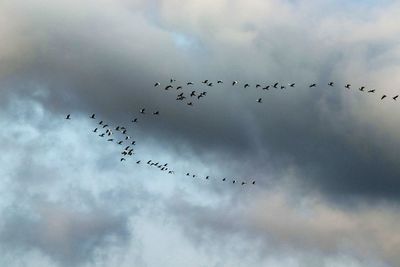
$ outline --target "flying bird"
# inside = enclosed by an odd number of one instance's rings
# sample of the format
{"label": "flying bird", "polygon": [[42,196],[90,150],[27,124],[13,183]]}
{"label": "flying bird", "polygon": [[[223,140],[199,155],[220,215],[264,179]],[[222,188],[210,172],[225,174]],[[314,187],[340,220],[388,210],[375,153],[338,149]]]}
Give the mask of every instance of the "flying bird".
{"label": "flying bird", "polygon": [[95,114],[92,114],[90,118],[93,119],[95,119]]}
{"label": "flying bird", "polygon": [[273,85],[274,88],[278,88],[277,87],[279,83],[277,82]]}
{"label": "flying bird", "polygon": [[329,82],[328,85],[332,87],[334,84],[334,82]]}
{"label": "flying bird", "polygon": [[316,87],[316,84],[314,83],[310,85],[309,84],[309,88]]}
{"label": "flying bird", "polygon": [[262,98],[258,98],[257,101],[258,103],[262,103]]}
{"label": "flying bird", "polygon": [[250,86],[247,82],[244,86],[244,88],[246,88]]}
{"label": "flying bird", "polygon": [[381,97],[381,101],[382,100],[388,96],[384,95]]}
{"label": "flying bird", "polygon": [[293,83],[289,84],[290,87],[294,87],[295,85],[295,83]]}
{"label": "flying bird", "polygon": [[270,85],[269,87],[269,85],[262,88],[264,90],[269,90]]}
{"label": "flying bird", "polygon": [[216,82],[219,84],[223,83],[223,81],[219,80]]}
{"label": "flying bird", "polygon": [[371,89],[373,90],[369,90],[368,93],[374,93],[375,91],[375,89]]}
{"label": "flying bird", "polygon": [[393,97],[393,100],[398,100],[396,99],[400,96],[398,95],[397,95]]}
{"label": "flying bird", "polygon": [[155,111],[154,113],[153,111],[153,115],[159,115],[159,111]]}
{"label": "flying bird", "polygon": [[167,90],[171,88],[173,88],[173,86],[171,85],[167,85],[165,88],[165,90]]}
{"label": "flying bird", "polygon": [[154,85],[154,87],[156,87],[160,85],[159,81],[158,83],[157,81]]}
{"label": "flying bird", "polygon": [[346,84],[345,88],[350,89],[351,85],[350,84]]}
{"label": "flying bird", "polygon": [[233,81],[232,84],[233,87],[235,85],[239,82],[237,81]]}
{"label": "flying bird", "polygon": [[94,132],[97,132],[98,128],[96,128],[92,131]]}
{"label": "flying bird", "polygon": [[141,108],[143,109],[140,109],[140,113],[143,114],[145,113],[145,108]]}
{"label": "flying bird", "polygon": [[192,102],[188,102],[187,105],[192,106],[193,106],[193,103]]}
{"label": "flying bird", "polygon": [[187,85],[193,85],[193,82],[187,82]]}
{"label": "flying bird", "polygon": [[70,119],[70,114],[68,114],[65,119],[70,120],[71,118]]}

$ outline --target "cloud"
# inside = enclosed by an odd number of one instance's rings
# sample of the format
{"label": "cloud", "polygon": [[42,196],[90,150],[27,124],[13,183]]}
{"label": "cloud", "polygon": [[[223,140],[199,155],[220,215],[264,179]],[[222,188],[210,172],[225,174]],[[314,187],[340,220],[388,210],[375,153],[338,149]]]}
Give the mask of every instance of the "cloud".
{"label": "cloud", "polygon": [[[302,246],[328,257],[371,255],[382,261],[398,263],[395,246],[398,242],[398,231],[392,222],[398,217],[390,215],[399,199],[398,135],[400,130],[394,115],[400,110],[395,101],[379,101],[382,93],[392,96],[398,93],[396,89],[399,55],[398,2],[325,1],[175,1],[63,1],[31,0],[27,1],[5,1],[0,4],[0,33],[5,39],[0,45],[1,127],[8,130],[1,134],[0,146],[6,153],[1,154],[0,191],[4,197],[0,208],[8,212],[0,239],[14,241],[12,250],[21,247],[36,249],[60,264],[83,264],[93,262],[98,248],[127,247],[134,231],[127,226],[141,207],[148,212],[154,206],[164,212],[163,200],[174,216],[188,215],[188,225],[179,222],[176,228],[186,227],[194,231],[201,240],[203,224],[221,234],[216,241],[237,231],[245,233],[245,245],[257,238],[262,248],[272,248],[270,239],[276,240],[278,250],[303,251]],[[177,174],[169,180],[149,170],[118,165],[119,150],[94,138],[91,131],[96,124],[87,118],[92,112],[112,125],[127,124],[134,117],[139,117],[139,127],[129,126],[138,142],[137,156],[143,159],[156,159],[173,163]],[[152,87],[156,80],[165,85],[172,76],[179,82],[223,79],[225,85],[209,88],[196,85],[193,90],[207,91],[208,95],[190,107],[175,100],[176,93]],[[257,181],[258,194],[269,194],[269,190],[291,184],[283,196],[259,197],[251,202],[247,191],[237,199],[238,187],[228,187],[219,180],[223,177]],[[299,206],[287,204],[286,197],[291,194],[298,196],[320,194],[322,204],[312,202],[307,209],[314,211],[308,217],[298,213]],[[256,83],[270,84],[278,81],[282,84],[296,81],[296,88],[264,92],[253,88]],[[212,184],[184,180],[179,174],[187,171],[212,177]],[[199,202],[211,206],[186,205],[187,199],[171,198],[176,190],[188,191]],[[160,110],[159,118],[137,114],[142,106],[149,111]],[[377,89],[377,94],[363,94],[356,89],[362,85]],[[228,208],[227,199],[241,205],[238,211]],[[280,218],[263,217],[264,209],[271,214],[281,214]],[[20,211],[19,197],[25,194],[27,198],[20,202],[28,206]],[[74,120],[67,124],[63,117],[70,112]],[[231,80],[240,80],[239,86],[230,87]],[[56,224],[60,237],[49,230]],[[352,83],[352,91],[342,88],[348,82]],[[318,88],[307,88],[312,81],[318,83]],[[332,80],[336,82],[333,89],[325,85]],[[241,88],[246,81],[253,86],[249,89]],[[372,204],[371,208],[359,207],[360,203]],[[368,245],[367,234],[376,243]],[[22,232],[13,229],[14,225],[21,225]],[[108,244],[110,235],[118,241]],[[254,101],[263,97],[262,106]],[[88,194],[73,194],[74,189]],[[216,251],[224,251],[224,246],[217,246]],[[250,211],[244,211],[244,204],[249,205]],[[70,197],[77,202],[69,206]],[[193,89],[183,88],[186,95]],[[186,230],[187,237],[196,235]],[[337,225],[329,223],[333,217]],[[113,198],[107,203],[105,196]]]}

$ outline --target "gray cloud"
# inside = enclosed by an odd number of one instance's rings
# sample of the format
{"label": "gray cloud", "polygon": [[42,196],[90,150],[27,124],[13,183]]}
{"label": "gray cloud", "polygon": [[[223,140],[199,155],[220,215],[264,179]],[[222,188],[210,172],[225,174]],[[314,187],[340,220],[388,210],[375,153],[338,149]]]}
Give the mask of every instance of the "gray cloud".
{"label": "gray cloud", "polygon": [[[352,233],[350,243],[364,255],[371,249],[380,257],[397,263],[396,250],[383,245],[385,239],[397,243],[380,230],[372,237],[380,247],[362,247],[364,234],[373,228],[375,214],[362,210],[354,219],[346,209],[355,210],[361,201],[373,204],[382,201],[397,203],[399,199],[398,128],[395,113],[400,110],[394,101],[380,101],[379,96],[384,93],[390,96],[397,94],[399,49],[398,4],[393,2],[363,4],[350,1],[305,2],[301,1],[238,1],[234,2],[212,1],[107,1],[32,1],[6,1],[0,5],[0,32],[4,40],[0,45],[0,84],[2,88],[3,128],[8,130],[0,144],[7,153],[1,155],[2,166],[0,173],[6,180],[0,188],[6,197],[2,209],[14,203],[22,188],[27,188],[30,197],[36,194],[47,196],[44,201],[28,208],[41,216],[35,221],[24,213],[9,216],[5,222],[2,240],[14,240],[14,247],[35,247],[62,264],[81,264],[92,261],[97,247],[102,247],[110,235],[127,245],[129,203],[137,201],[141,205],[163,209],[157,194],[167,195],[181,186],[190,192],[200,190],[201,200],[211,196],[220,200],[241,201],[234,198],[239,191],[216,182],[210,186],[199,183],[191,185],[177,174],[169,183],[150,171],[116,167],[118,150],[98,142],[86,130],[96,126],[86,117],[92,113],[114,125],[125,124],[138,114],[139,107],[162,112],[158,119],[142,115],[139,126],[131,129],[138,141],[138,157],[172,161],[178,173],[189,171],[220,178],[256,179],[259,190],[266,194],[272,189],[289,182],[295,195],[320,193],[325,206],[316,208],[315,223],[299,218],[294,209],[283,204],[274,209],[267,205],[271,213],[291,214],[295,222],[282,229],[271,227],[281,223],[248,214],[250,220],[236,224],[232,222],[243,215],[233,212],[225,219],[218,218],[224,205],[216,200],[214,214],[191,205],[183,209],[192,219],[189,228],[200,221],[220,232],[233,233],[239,229],[257,228],[249,233],[251,239],[258,231],[298,250],[304,241],[311,250],[320,246],[323,252],[336,251],[340,238]],[[166,84],[171,76],[179,82],[223,79],[226,84],[209,88],[196,85],[195,90],[208,90],[208,95],[191,108],[175,100],[176,93],[152,87],[156,80]],[[119,195],[109,204],[94,205],[85,212],[67,206],[58,194],[67,192],[76,186],[88,191],[95,199],[108,192]],[[62,217],[67,224],[63,231],[73,235],[60,241],[43,238],[36,233],[45,233],[53,217]],[[276,81],[283,83],[297,82],[296,88],[268,92],[242,88],[244,82],[270,84]],[[383,227],[387,226],[396,238],[398,230],[392,224],[393,218],[386,213],[387,206],[382,206]],[[339,229],[326,225],[325,213],[344,218]],[[180,214],[184,200],[167,198],[173,214]],[[360,94],[356,88],[362,85],[377,89],[377,95]],[[319,236],[309,241],[300,232],[307,233],[320,228]],[[264,209],[265,201],[258,201],[253,207],[255,213]],[[106,211],[122,202],[126,202],[117,213]],[[71,112],[74,120],[68,125],[62,118]],[[350,93],[342,87],[348,81],[354,85]],[[233,88],[228,84],[237,78],[241,85]],[[331,80],[338,82],[334,89],[325,85]],[[319,88],[306,88],[311,82],[318,82]],[[23,227],[21,233],[11,227],[19,224]],[[292,230],[288,239],[279,233]],[[132,173],[143,179],[128,180]],[[259,105],[254,100],[263,96],[263,104]],[[339,212],[331,208],[331,202],[338,205]],[[48,205],[51,213],[44,212],[42,206]],[[352,227],[361,223],[365,231]],[[205,232],[197,225],[200,236]]]}

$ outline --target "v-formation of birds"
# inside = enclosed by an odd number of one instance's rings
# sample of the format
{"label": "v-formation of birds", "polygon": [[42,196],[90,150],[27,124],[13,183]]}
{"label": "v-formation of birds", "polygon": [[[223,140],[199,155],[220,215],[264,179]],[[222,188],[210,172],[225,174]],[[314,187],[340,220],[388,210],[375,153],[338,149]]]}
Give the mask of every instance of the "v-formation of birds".
{"label": "v-formation of birds", "polygon": [[[127,128],[123,126],[117,126],[114,128],[101,120],[97,122],[97,126],[92,132],[97,133],[99,137],[104,138],[109,142],[113,142],[124,147],[121,152],[121,156],[120,161],[123,162],[135,154],[133,147],[136,145],[136,141],[131,139]],[[190,90],[190,93],[178,92],[176,99],[178,101],[183,101],[186,99],[190,99],[185,103],[189,106],[193,106],[195,101],[207,96],[207,91]],[[158,169],[163,172],[170,174],[176,174],[167,163],[162,163],[152,160],[143,161],[139,159],[135,160],[136,164],[144,164]],[[296,83],[281,84],[278,82],[268,85],[255,84],[254,87],[264,90],[281,89],[292,88],[296,87]],[[169,83],[165,85],[164,90],[171,90],[175,89],[178,91],[183,89],[183,85],[176,85],[176,79],[170,79]],[[146,108],[139,108],[139,115],[151,115],[156,116],[160,115],[160,111],[147,111]],[[253,180],[244,180],[228,179],[234,184],[239,184],[243,185],[250,184],[254,185],[256,182]],[[207,87],[212,87],[216,84],[223,84],[222,79],[215,82],[209,80],[205,80],[200,83]],[[364,85],[358,88],[359,91],[373,94],[376,93],[376,89],[367,89]],[[188,172],[187,172],[185,176],[196,178],[201,176]],[[230,86],[240,86],[239,81],[232,81]],[[348,90],[352,89],[352,84],[347,84],[342,87]],[[308,88],[313,88],[319,86],[315,83],[308,84]],[[134,124],[138,123],[139,118],[134,118],[130,121]],[[194,86],[194,82],[186,82],[186,87]],[[335,82],[330,82],[326,85],[330,87],[335,87]],[[248,88],[252,86],[248,83],[243,83],[243,88]],[[382,100],[388,97],[385,93],[379,97]],[[90,119],[94,120],[97,119],[95,114],[91,114]],[[153,87],[160,87],[162,83],[156,82]],[[399,95],[391,96],[392,99],[396,101]],[[258,103],[262,103],[262,97],[255,100]],[[221,182],[227,182],[228,178],[221,178]],[[209,181],[211,176],[206,176],[202,178]],[[72,115],[68,114],[65,119],[70,120]],[[120,133],[120,138],[115,133]]]}

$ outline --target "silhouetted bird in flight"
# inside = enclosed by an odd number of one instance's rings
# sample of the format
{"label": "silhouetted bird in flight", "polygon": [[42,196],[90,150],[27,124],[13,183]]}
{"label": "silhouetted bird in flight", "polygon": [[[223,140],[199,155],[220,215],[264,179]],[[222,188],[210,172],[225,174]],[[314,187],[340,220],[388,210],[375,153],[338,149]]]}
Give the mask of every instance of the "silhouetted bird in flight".
{"label": "silhouetted bird in flight", "polygon": [[187,85],[193,85],[193,82],[187,82]]}
{"label": "silhouetted bird in flight", "polygon": [[350,89],[351,85],[350,84],[346,84],[345,88]]}
{"label": "silhouetted bird in flight", "polygon": [[220,80],[218,80],[217,83],[219,84],[224,83]]}
{"label": "silhouetted bird in flight", "polygon": [[232,84],[233,87],[235,85],[239,82],[237,81],[233,81]]}
{"label": "silhouetted bird in flight", "polygon": [[94,132],[97,132],[98,128],[96,128],[92,131]]}
{"label": "silhouetted bird in flight", "polygon": [[381,101],[382,100],[388,96],[384,95],[381,97]]}
{"label": "silhouetted bird in flight", "polygon": [[262,103],[262,98],[258,98],[257,101],[258,103]]}
{"label": "silhouetted bird in flight", "polygon": [[309,84],[309,88],[316,87],[316,84],[314,83],[310,85]]}
{"label": "silhouetted bird in flight", "polygon": [[143,114],[145,113],[145,108],[141,108],[143,109],[140,109],[140,113]]}
{"label": "silhouetted bird in flight", "polygon": [[396,99],[400,96],[398,95],[397,95],[393,97],[393,100],[398,100]]}
{"label": "silhouetted bird in flight", "polygon": [[273,85],[274,88],[278,88],[277,87],[279,83],[277,82]]}
{"label": "silhouetted bird in flight", "polygon": [[244,88],[246,88],[250,86],[247,82],[244,86]]}
{"label": "silhouetted bird in flight", "polygon": [[93,119],[95,119],[95,114],[92,114],[90,118]]}
{"label": "silhouetted bird in flight", "polygon": [[70,119],[70,114],[68,114],[65,119],[70,120],[71,118]]}
{"label": "silhouetted bird in flight", "polygon": [[329,82],[328,85],[332,87],[334,84],[334,82]]}
{"label": "silhouetted bird in flight", "polygon": [[171,85],[167,85],[165,88],[165,90],[167,90],[171,88],[173,88],[173,86]]}
{"label": "silhouetted bird in flight", "polygon": [[375,91],[375,89],[371,89],[373,90],[369,90],[368,93],[374,93]]}
{"label": "silhouetted bird in flight", "polygon": [[153,111],[153,115],[159,115],[159,111],[155,111],[154,113]]}
{"label": "silhouetted bird in flight", "polygon": [[188,102],[187,105],[192,106],[193,106],[193,103],[192,102]]}
{"label": "silhouetted bird in flight", "polygon": [[293,83],[289,84],[290,87],[294,87],[295,85],[295,83]]}

